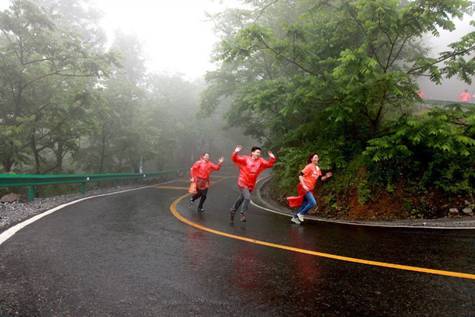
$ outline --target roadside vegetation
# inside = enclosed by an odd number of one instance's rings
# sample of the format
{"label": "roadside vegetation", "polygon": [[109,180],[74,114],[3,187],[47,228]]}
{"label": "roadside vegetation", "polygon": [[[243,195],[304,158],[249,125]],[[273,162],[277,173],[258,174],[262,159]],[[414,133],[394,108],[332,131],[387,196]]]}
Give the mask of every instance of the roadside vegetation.
{"label": "roadside vegetation", "polygon": [[454,30],[454,21],[470,11],[470,2],[461,0],[434,1],[376,0],[326,1],[244,1],[245,9],[230,9],[212,17],[221,39],[214,56],[220,68],[207,74],[208,86],[202,98],[202,114],[212,115],[223,105],[230,105],[226,115],[229,126],[242,127],[246,133],[279,153],[273,185],[275,197],[281,199],[294,192],[299,170],[304,166],[308,152],[320,153],[322,169],[332,169],[335,177],[319,190],[320,203],[319,212],[330,217],[346,217],[356,219],[384,219],[418,217],[432,218],[446,215],[450,207],[460,208],[472,203],[475,185],[475,110],[472,105],[433,106],[428,111],[418,111],[419,103],[417,79],[423,76],[436,83],[455,76],[471,85],[475,69],[475,32],[466,34],[449,45],[446,51],[435,54],[423,43],[426,36],[438,37],[440,30]]}

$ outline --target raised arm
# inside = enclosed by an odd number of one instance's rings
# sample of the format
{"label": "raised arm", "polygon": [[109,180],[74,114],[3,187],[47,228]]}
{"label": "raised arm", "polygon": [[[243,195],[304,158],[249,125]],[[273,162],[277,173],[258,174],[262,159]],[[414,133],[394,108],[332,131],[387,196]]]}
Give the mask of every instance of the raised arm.
{"label": "raised arm", "polygon": [[224,162],[224,158],[222,156],[218,161],[218,162],[219,163],[215,164],[211,162],[210,162],[211,164],[210,165],[213,170],[216,171],[220,170],[220,169]]}
{"label": "raised arm", "polygon": [[269,168],[273,166],[277,160],[277,159],[274,154],[270,151],[268,152],[269,158],[269,160],[267,160],[263,159],[263,167],[265,168]]}
{"label": "raised arm", "polygon": [[246,159],[238,154],[242,149],[242,146],[238,145],[233,152],[231,157],[232,161],[239,165],[242,165],[246,163]]}

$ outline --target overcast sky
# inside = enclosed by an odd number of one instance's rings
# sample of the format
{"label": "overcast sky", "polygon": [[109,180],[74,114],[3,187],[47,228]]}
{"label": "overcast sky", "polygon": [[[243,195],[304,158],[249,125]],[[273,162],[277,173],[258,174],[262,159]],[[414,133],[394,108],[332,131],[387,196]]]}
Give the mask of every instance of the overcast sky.
{"label": "overcast sky", "polygon": [[206,21],[206,12],[215,12],[224,7],[219,1],[207,0],[138,0],[128,1],[106,0],[90,0],[105,13],[102,24],[111,37],[115,29],[121,29],[128,33],[134,33],[141,39],[150,71],[177,73],[182,73],[189,79],[194,79],[204,75],[206,71],[212,68],[210,57],[213,46],[217,39],[214,34],[212,24]]}
{"label": "overcast sky", "polygon": [[[206,71],[212,69],[210,58],[211,52],[217,39],[213,31],[213,26],[206,18],[206,12],[212,13],[236,4],[236,0],[227,1],[213,0],[135,0],[131,1],[113,0],[89,0],[92,6],[101,10],[104,14],[101,24],[106,31],[110,40],[113,36],[116,29],[120,29],[127,33],[136,34],[142,43],[149,71],[156,72],[182,73],[188,79],[192,80],[204,75]],[[0,0],[0,10],[9,7],[10,0]]]}
{"label": "overcast sky", "polygon": [[[206,12],[212,13],[237,4],[238,0],[124,0],[88,0],[91,4],[101,10],[104,15],[101,24],[108,34],[109,40],[113,37],[115,30],[120,29],[127,33],[135,33],[142,43],[149,71],[158,72],[181,73],[188,79],[192,80],[204,75],[206,71],[213,68],[210,58],[213,47],[217,40],[214,34],[212,24],[206,20]],[[468,18],[463,21],[456,21],[458,31],[457,35],[442,31],[441,38],[430,40],[432,48],[436,51],[440,51],[447,43],[456,39],[462,31],[467,32],[474,29],[468,26]],[[8,7],[10,0],[0,0],[0,10]]]}

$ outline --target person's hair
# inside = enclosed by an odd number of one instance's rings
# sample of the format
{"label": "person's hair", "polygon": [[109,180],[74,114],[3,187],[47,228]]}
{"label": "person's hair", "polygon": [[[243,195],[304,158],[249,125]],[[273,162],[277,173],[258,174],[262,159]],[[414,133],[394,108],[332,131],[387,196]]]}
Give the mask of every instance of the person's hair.
{"label": "person's hair", "polygon": [[307,163],[311,163],[314,156],[317,155],[318,157],[318,154],[316,153],[312,153],[308,156]]}
{"label": "person's hair", "polygon": [[262,151],[261,147],[257,146],[253,146],[251,149],[251,153],[252,153],[257,150],[258,150]]}
{"label": "person's hair", "polygon": [[203,152],[201,155],[201,157],[204,157],[207,153],[209,156],[209,152]]}

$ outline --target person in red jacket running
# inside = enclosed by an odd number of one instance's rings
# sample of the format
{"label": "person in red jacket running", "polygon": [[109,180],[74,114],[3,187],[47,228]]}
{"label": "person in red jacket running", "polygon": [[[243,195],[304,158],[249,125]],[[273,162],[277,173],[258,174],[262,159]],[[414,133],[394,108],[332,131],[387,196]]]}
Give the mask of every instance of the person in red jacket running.
{"label": "person in red jacket running", "polygon": [[210,185],[210,175],[212,172],[220,170],[224,160],[223,156],[219,159],[218,164],[215,164],[210,161],[210,157],[209,153],[204,153],[199,160],[194,163],[190,170],[191,181],[196,184],[197,193],[190,198],[190,208],[196,199],[201,198],[198,207],[198,212],[204,212],[203,205],[207,197],[208,189]]}
{"label": "person in red jacket running", "polygon": [[315,153],[311,153],[308,158],[307,164],[300,174],[298,188],[299,196],[295,197],[288,197],[289,205],[297,200],[301,201],[300,207],[290,220],[294,223],[299,224],[304,221],[304,215],[312,208],[316,206],[317,202],[314,196],[313,191],[317,182],[317,179],[321,177],[322,181],[332,177],[332,172],[327,172],[323,177],[321,171],[318,165],[319,160],[319,156]]}
{"label": "person in red jacket running", "polygon": [[239,167],[240,171],[238,182],[238,186],[240,194],[230,211],[230,219],[233,223],[236,211],[241,207],[240,213],[242,222],[246,221],[245,213],[247,210],[250,202],[251,194],[254,188],[258,175],[264,170],[273,166],[277,159],[271,151],[268,152],[270,159],[268,160],[261,158],[262,149],[256,146],[252,147],[250,156],[241,156],[237,154],[242,150],[242,146],[237,145],[231,157],[234,163]]}

